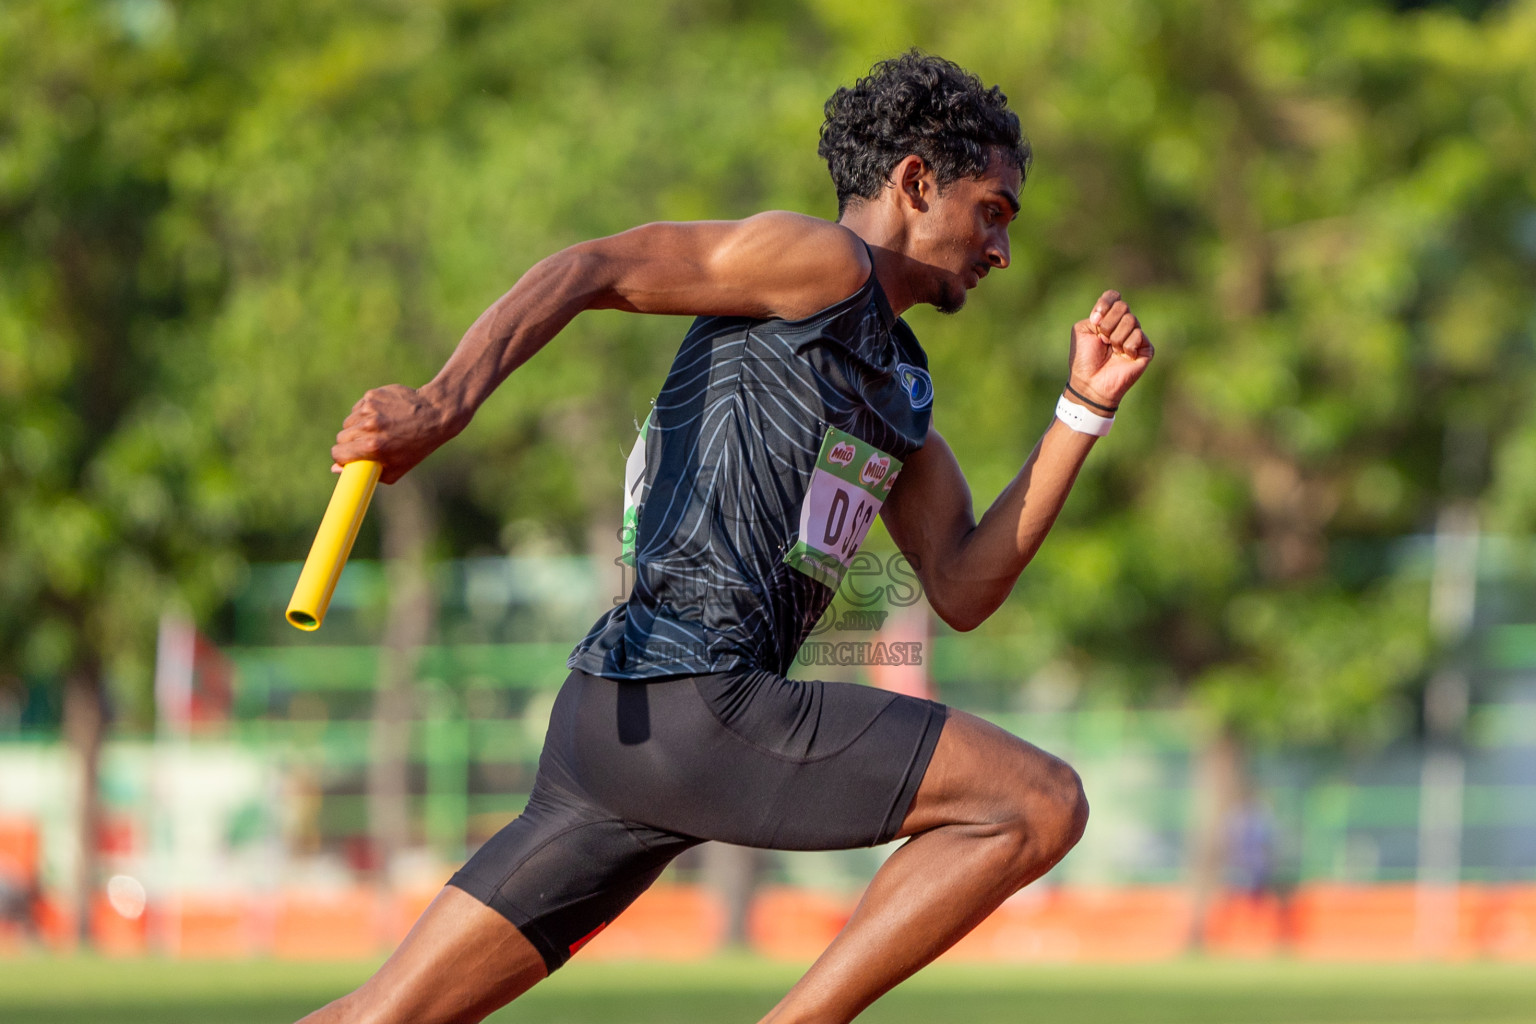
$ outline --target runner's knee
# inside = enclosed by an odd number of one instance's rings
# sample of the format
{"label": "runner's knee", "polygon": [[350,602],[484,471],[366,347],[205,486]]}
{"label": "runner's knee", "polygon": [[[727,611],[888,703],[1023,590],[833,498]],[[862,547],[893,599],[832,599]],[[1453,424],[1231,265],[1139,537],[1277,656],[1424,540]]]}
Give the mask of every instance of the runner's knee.
{"label": "runner's knee", "polygon": [[1066,762],[1047,754],[1031,767],[1028,784],[1015,807],[1014,824],[1022,840],[1028,844],[1031,857],[1043,856],[1054,864],[1078,843],[1085,830],[1090,810],[1080,775]]}
{"label": "runner's knee", "polygon": [[1090,809],[1080,775],[1070,765],[1058,760],[1052,770],[1047,798],[1053,810],[1057,832],[1062,855],[1076,845],[1085,832]]}

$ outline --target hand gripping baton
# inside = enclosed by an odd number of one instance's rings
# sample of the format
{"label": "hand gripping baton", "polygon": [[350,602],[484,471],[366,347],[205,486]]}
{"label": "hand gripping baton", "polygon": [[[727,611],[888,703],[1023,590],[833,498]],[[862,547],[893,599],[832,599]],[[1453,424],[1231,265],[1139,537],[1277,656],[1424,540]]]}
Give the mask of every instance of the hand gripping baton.
{"label": "hand gripping baton", "polygon": [[347,464],[342,471],[286,611],[287,621],[297,628],[308,631],[318,630],[324,618],[340,574],[353,545],[382,470],[382,464],[375,461],[355,461]]}

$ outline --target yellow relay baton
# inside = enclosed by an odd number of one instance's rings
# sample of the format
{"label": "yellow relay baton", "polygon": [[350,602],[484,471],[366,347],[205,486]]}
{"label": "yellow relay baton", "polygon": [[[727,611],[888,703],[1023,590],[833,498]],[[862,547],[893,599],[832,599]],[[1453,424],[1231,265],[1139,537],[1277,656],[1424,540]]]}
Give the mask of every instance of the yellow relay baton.
{"label": "yellow relay baton", "polygon": [[352,548],[382,470],[382,463],[364,460],[351,462],[344,466],[286,611],[286,620],[299,629],[313,631],[319,628],[324,618],[343,567]]}

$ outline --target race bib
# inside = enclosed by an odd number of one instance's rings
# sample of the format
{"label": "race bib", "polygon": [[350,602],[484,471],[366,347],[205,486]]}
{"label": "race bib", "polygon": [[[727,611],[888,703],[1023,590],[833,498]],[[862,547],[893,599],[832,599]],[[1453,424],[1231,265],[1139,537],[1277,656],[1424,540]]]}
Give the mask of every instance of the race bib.
{"label": "race bib", "polygon": [[785,555],[785,563],[836,590],[888,494],[902,465],[899,460],[844,432],[829,427],[821,447],[801,509],[798,540]]}

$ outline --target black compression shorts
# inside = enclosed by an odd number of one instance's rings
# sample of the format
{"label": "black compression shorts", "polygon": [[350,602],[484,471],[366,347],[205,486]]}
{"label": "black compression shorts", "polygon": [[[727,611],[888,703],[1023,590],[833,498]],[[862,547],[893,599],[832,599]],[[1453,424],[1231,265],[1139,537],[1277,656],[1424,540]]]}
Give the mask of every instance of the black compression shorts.
{"label": "black compression shorts", "polygon": [[645,890],[676,855],[706,840],[783,850],[844,849],[882,844],[894,838],[922,780],[947,714],[943,705],[848,683],[788,680],[768,672],[729,673],[641,682],[600,677],[573,670],[556,699],[532,794],[524,812],[489,840],[449,882],[501,913],[531,941],[553,972]]}

